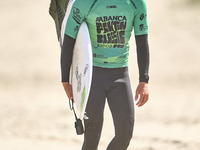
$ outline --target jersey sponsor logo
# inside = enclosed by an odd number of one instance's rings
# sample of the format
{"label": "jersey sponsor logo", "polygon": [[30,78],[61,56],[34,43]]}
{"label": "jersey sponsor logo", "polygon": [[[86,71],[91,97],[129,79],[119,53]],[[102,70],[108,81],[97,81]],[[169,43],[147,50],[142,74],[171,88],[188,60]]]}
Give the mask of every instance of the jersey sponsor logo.
{"label": "jersey sponsor logo", "polygon": [[144,28],[144,24],[140,24],[139,28],[141,32]]}
{"label": "jersey sponsor logo", "polygon": [[82,19],[80,11],[78,8],[73,7],[72,10],[73,15],[72,13],[72,15],[73,19],[78,23],[76,24],[81,24],[81,17]]}
{"label": "jersey sponsor logo", "polygon": [[126,56],[126,55],[122,55],[117,58],[120,59],[127,57]]}
{"label": "jersey sponsor logo", "polygon": [[94,53],[93,56],[95,58],[100,58],[109,59],[103,55],[101,55]]}
{"label": "jersey sponsor logo", "polygon": [[110,47],[119,48],[123,48],[125,43],[125,36],[124,38],[126,26],[127,21],[126,16],[104,16],[102,17],[97,17],[96,20],[97,38],[97,43],[102,47]]}
{"label": "jersey sponsor logo", "polygon": [[98,17],[96,18],[96,22],[100,22],[113,21],[122,21],[127,20],[126,17],[127,16],[105,16],[101,17]]}
{"label": "jersey sponsor logo", "polygon": [[106,6],[107,9],[113,8],[117,8],[117,6],[115,5],[111,5],[113,6]]}
{"label": "jersey sponsor logo", "polygon": [[107,64],[109,63],[110,64],[116,64],[116,62],[108,62],[105,61],[102,63]]}
{"label": "jersey sponsor logo", "polygon": [[78,32],[79,27],[77,26],[74,27],[74,32]]}
{"label": "jersey sponsor logo", "polygon": [[142,31],[148,28],[147,26],[144,26],[144,24],[140,24],[139,26],[139,30]]}
{"label": "jersey sponsor logo", "polygon": [[143,13],[140,15],[140,19],[141,21],[145,19],[147,15]]}

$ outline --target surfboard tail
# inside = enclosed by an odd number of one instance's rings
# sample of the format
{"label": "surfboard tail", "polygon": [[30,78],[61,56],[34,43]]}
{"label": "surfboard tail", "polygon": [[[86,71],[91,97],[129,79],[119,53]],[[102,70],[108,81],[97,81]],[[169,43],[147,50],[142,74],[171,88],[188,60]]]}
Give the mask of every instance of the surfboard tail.
{"label": "surfboard tail", "polygon": [[54,20],[56,28],[57,35],[58,41],[60,40],[61,28],[63,20],[65,16],[66,10],[69,0],[51,0],[50,6],[49,9],[49,13],[52,17]]}

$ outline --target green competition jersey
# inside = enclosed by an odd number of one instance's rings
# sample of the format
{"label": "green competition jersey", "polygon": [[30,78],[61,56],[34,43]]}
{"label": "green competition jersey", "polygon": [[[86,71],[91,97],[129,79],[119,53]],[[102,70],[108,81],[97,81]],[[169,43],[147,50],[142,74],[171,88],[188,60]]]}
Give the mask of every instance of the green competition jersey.
{"label": "green competition jersey", "polygon": [[76,0],[73,5],[66,25],[65,34],[75,39],[77,35],[78,30],[82,22],[85,21],[88,27],[91,40],[93,55],[93,65],[95,66],[109,68],[115,68],[124,67],[128,65],[129,46],[129,42],[132,30],[134,30],[135,35],[140,35],[147,34],[148,32],[147,17],[146,4],[144,0]]}

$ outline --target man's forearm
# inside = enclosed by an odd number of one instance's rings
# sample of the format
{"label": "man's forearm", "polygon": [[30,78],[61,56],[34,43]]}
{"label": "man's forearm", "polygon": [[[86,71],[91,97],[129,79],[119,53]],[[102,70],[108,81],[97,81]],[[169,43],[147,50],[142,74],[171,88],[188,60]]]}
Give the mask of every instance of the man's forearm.
{"label": "man's forearm", "polygon": [[62,82],[69,82],[69,77],[70,69],[72,61],[73,49],[75,43],[75,39],[72,38],[65,34],[64,40],[61,52],[61,74]]}
{"label": "man's forearm", "polygon": [[146,33],[145,35],[141,35],[135,36],[137,49],[137,56],[139,72],[139,82],[144,82],[148,83],[149,77],[149,49],[148,40],[148,36]]}

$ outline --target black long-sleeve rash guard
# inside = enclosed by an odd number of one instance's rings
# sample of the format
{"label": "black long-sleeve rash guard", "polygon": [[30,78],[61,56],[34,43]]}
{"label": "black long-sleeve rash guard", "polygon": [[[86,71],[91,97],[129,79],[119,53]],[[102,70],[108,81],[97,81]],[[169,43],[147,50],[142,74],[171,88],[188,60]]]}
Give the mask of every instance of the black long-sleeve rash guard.
{"label": "black long-sleeve rash guard", "polygon": [[[149,67],[149,53],[148,38],[147,34],[145,35],[141,35],[135,36],[137,48],[138,67],[139,69],[139,81],[142,82],[147,82],[148,84],[149,77],[148,73]],[[62,82],[69,82],[69,78],[70,68],[72,62],[73,48],[75,43],[75,39],[72,38],[65,34],[64,39],[64,40],[61,52],[61,70]]]}
{"label": "black long-sleeve rash guard", "polygon": [[142,82],[147,82],[148,84],[149,77],[148,73],[149,69],[149,49],[148,40],[148,36],[146,33],[145,35],[141,35],[135,36],[136,43],[137,49],[137,56],[139,72],[139,81]]}
{"label": "black long-sleeve rash guard", "polygon": [[71,37],[65,34],[64,36],[64,40],[63,45],[61,51],[61,74],[62,82],[69,82],[69,78],[70,68],[72,61],[73,50],[75,42],[75,39],[71,38]]}

